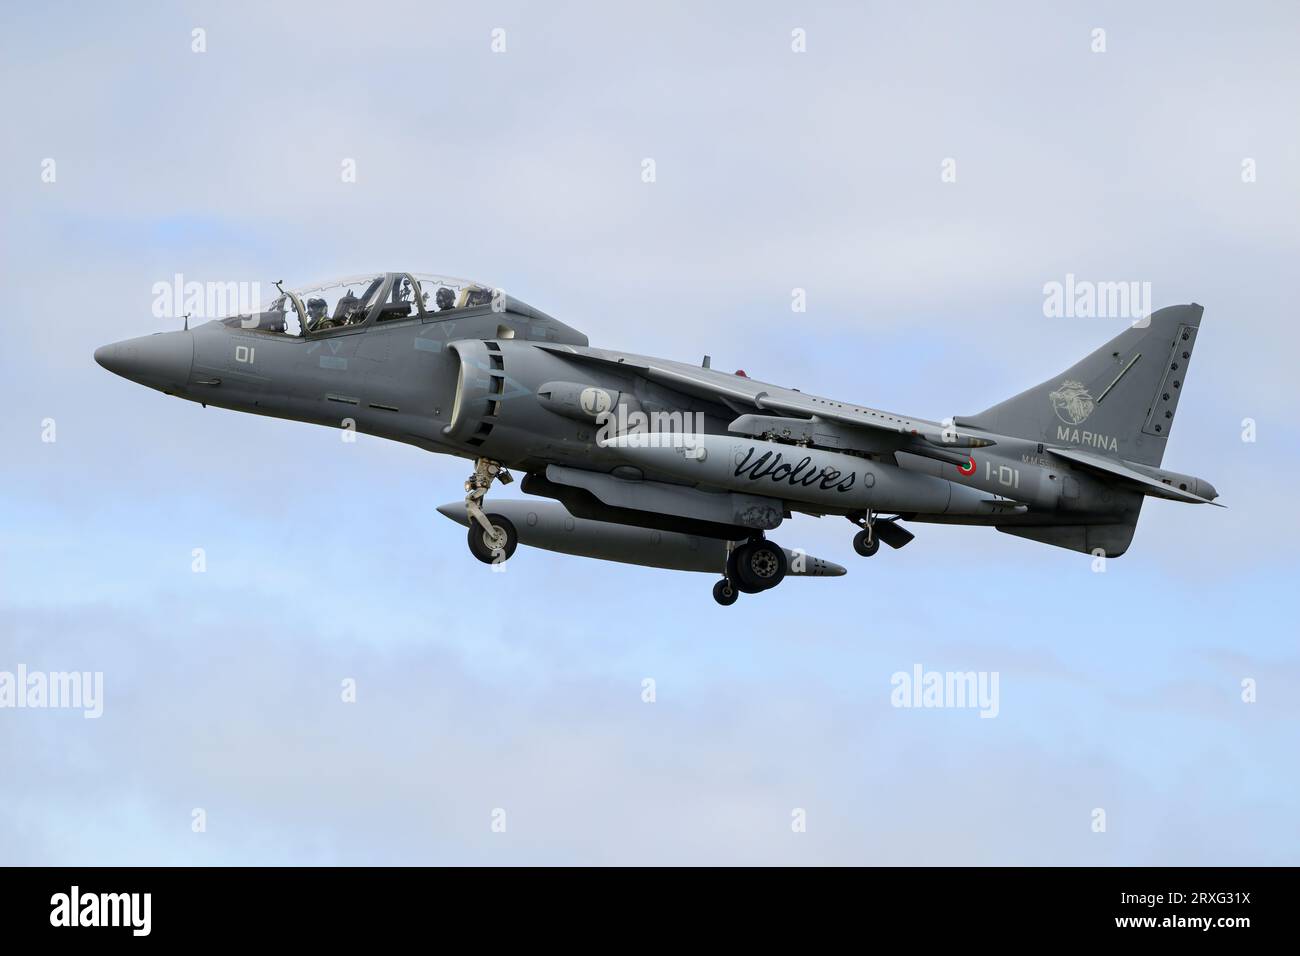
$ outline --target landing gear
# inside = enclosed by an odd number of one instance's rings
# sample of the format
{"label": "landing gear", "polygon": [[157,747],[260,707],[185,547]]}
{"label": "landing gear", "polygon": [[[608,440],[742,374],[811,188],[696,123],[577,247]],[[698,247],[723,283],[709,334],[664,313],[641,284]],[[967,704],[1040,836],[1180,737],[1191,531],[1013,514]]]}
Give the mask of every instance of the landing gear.
{"label": "landing gear", "polygon": [[475,463],[475,470],[465,482],[466,495],[465,500],[469,523],[468,542],[471,553],[483,563],[497,564],[509,559],[517,548],[517,533],[512,523],[501,515],[488,514],[482,508],[482,502],[493,482],[499,479],[505,485],[514,480],[501,462],[485,458],[478,458]]}
{"label": "landing gear", "polygon": [[854,550],[861,556],[866,557],[874,556],[878,551],[880,543],[875,533],[875,512],[869,509],[865,514],[855,517],[850,518],[863,529],[854,536],[853,543]]}
{"label": "landing gear", "polygon": [[718,604],[724,606],[729,606],[733,604],[737,601],[739,595],[738,591],[729,579],[724,578],[713,585],[713,597]]}
{"label": "landing gear", "polygon": [[729,550],[726,567],[726,576],[714,586],[714,599],[726,607],[736,602],[739,593],[755,594],[774,587],[782,581],[788,569],[788,560],[783,548],[765,539],[757,538]]}
{"label": "landing gear", "polygon": [[862,529],[854,536],[853,547],[858,554],[864,557],[871,557],[878,552],[882,541],[894,549],[901,548],[914,539],[914,535],[899,523],[900,514],[881,520],[874,511],[869,510],[864,513],[849,514],[848,518]]}
{"label": "landing gear", "polygon": [[874,536],[873,529],[864,529],[856,534],[853,539],[853,547],[858,554],[864,557],[874,556],[878,551],[880,546],[880,539]]}
{"label": "landing gear", "polygon": [[474,557],[486,564],[499,564],[509,559],[515,552],[517,545],[517,532],[513,524],[506,518],[497,514],[488,514],[484,516],[489,523],[490,531],[486,531],[476,523],[472,524],[468,530],[468,546]]}
{"label": "landing gear", "polygon": [[766,539],[757,539],[746,543],[733,551],[728,563],[730,575],[745,593],[754,593],[774,587],[782,581],[788,569],[787,559],[784,550]]}

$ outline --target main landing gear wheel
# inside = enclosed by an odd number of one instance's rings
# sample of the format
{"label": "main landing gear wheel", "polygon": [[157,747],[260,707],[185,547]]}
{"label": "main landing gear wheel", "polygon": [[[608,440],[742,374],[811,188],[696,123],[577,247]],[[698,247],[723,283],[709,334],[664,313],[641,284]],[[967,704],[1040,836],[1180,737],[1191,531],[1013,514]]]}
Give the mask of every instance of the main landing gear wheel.
{"label": "main landing gear wheel", "polygon": [[487,514],[485,517],[492,527],[491,535],[476,522],[472,523],[468,531],[468,543],[471,553],[479,560],[488,564],[496,564],[508,560],[515,552],[517,545],[517,531],[508,519],[498,514]]}
{"label": "main landing gear wheel", "polygon": [[788,564],[784,550],[766,539],[761,539],[744,544],[733,550],[728,562],[729,577],[743,593],[756,593],[774,587],[782,581],[788,569]]}
{"label": "main landing gear wheel", "polygon": [[869,557],[875,555],[879,549],[881,540],[868,530],[864,529],[856,534],[853,539],[853,547],[858,554],[864,557]]}
{"label": "main landing gear wheel", "polygon": [[718,604],[724,606],[729,606],[735,603],[739,597],[739,592],[729,579],[724,578],[716,583],[713,588],[713,597]]}

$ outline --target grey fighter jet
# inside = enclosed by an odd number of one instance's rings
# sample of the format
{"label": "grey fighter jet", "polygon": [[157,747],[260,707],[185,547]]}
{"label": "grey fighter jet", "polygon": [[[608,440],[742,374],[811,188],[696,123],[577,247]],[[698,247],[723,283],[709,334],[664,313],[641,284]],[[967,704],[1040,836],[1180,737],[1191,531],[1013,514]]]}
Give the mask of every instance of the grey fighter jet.
{"label": "grey fighter jet", "polygon": [[[1211,504],[1218,494],[1206,480],[1160,468],[1204,310],[1195,304],[1162,308],[1056,376],[978,414],[936,422],[829,399],[709,367],[589,347],[587,335],[481,282],[410,273],[382,273],[279,293],[262,311],[106,345],[94,353],[99,365],[132,381],[202,404],[362,432],[473,461],[465,497],[438,510],[468,528],[469,551],[487,564],[509,560],[519,543],[603,560],[718,574],[713,596],[721,605],[774,587],[789,575],[838,576],[843,567],[776,544],[770,537],[792,513],[845,516],[855,528],[854,549],[863,557],[908,544],[915,535],[903,524],[940,523],[985,526],[1045,544],[1113,558],[1127,551],[1145,498]],[[511,470],[522,474],[526,499],[487,501],[493,483],[512,481]]]}

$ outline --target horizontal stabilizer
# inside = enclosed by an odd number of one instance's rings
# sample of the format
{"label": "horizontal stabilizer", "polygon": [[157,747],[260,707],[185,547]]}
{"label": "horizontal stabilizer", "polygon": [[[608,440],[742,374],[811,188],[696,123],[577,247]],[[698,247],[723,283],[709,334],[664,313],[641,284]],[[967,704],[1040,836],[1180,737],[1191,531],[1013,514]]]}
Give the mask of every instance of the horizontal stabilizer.
{"label": "horizontal stabilizer", "polygon": [[1051,454],[1136,486],[1143,494],[1186,503],[1207,504],[1225,507],[1217,502],[1163,482],[1137,471],[1118,460],[1072,449],[1047,448]]}

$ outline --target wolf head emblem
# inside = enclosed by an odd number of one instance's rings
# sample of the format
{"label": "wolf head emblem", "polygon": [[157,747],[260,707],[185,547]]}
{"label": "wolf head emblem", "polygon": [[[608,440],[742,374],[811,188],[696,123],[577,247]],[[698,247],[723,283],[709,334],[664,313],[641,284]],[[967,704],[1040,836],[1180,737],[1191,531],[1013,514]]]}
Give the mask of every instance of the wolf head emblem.
{"label": "wolf head emblem", "polygon": [[1063,422],[1070,425],[1081,425],[1091,414],[1095,407],[1095,402],[1086,387],[1077,381],[1064,380],[1058,389],[1050,393],[1049,397],[1057,417]]}

